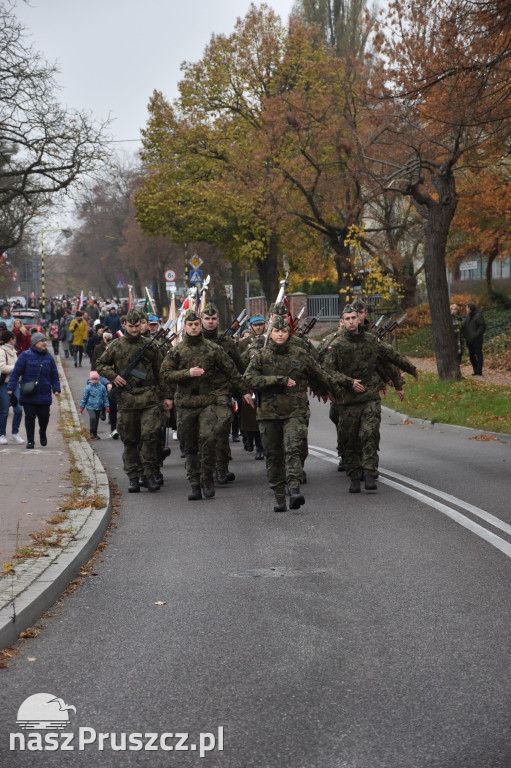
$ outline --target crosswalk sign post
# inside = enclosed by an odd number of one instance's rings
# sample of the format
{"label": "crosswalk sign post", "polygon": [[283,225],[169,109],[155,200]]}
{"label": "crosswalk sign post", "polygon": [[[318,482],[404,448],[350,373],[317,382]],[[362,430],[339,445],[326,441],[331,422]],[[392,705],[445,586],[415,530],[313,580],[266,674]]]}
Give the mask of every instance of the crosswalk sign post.
{"label": "crosswalk sign post", "polygon": [[190,283],[201,283],[202,281],[202,270],[196,269],[195,269],[190,272],[190,276],[189,279]]}

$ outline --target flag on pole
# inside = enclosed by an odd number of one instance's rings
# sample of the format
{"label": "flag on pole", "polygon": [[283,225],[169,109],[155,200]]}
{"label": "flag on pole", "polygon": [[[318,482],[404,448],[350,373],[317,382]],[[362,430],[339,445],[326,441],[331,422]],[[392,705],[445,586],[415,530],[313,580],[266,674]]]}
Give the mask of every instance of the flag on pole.
{"label": "flag on pole", "polygon": [[289,323],[291,330],[291,334],[295,333],[294,323],[290,308],[290,304],[289,299],[286,294],[283,298],[283,301],[288,311],[289,317]]}
{"label": "flag on pole", "polygon": [[149,311],[150,314],[157,315],[156,310],[154,302],[149,291],[148,287],[147,286],[145,287],[146,301],[144,305],[144,311]]}
{"label": "flag on pole", "polygon": [[80,295],[78,302],[77,310],[81,310],[83,306],[84,302],[84,294],[82,289]]}
{"label": "flag on pole", "polygon": [[128,312],[132,307],[132,290],[133,286],[132,285],[128,285],[128,308],[127,306]]}

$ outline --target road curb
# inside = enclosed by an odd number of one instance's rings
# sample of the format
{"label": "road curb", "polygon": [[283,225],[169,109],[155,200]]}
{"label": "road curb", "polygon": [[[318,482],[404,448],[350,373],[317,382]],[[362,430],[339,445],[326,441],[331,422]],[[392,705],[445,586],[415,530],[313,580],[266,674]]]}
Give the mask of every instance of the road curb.
{"label": "road curb", "polygon": [[57,355],[56,361],[59,372],[62,392],[59,400],[60,420],[63,425],[76,431],[77,437],[66,442],[74,461],[82,473],[83,481],[82,494],[84,498],[95,496],[104,500],[105,505],[98,509],[88,506],[81,509],[69,510],[67,519],[60,525],[63,546],[37,559],[27,559],[24,563],[15,566],[15,573],[0,579],[0,650],[10,645],[17,640],[19,634],[34,624],[55,601],[79,572],[81,566],[90,559],[110,524],[112,504],[108,477],[98,457],[81,433],[81,426],[69,385],[60,360]]}
{"label": "road curb", "polygon": [[430,429],[434,431],[455,434],[460,434],[472,438],[480,436],[485,436],[500,440],[502,442],[511,443],[511,435],[506,433],[500,433],[469,428],[461,426],[429,421],[412,417],[406,414],[401,413],[389,408],[386,406],[382,406],[382,411],[397,418],[401,418],[402,422],[410,422],[417,426],[424,428]]}

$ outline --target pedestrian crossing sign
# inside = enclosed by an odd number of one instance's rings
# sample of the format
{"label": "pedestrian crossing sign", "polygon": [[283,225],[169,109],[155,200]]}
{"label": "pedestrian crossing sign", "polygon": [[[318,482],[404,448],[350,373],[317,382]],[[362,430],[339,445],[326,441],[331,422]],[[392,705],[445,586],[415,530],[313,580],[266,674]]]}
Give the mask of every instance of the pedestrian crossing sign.
{"label": "pedestrian crossing sign", "polygon": [[197,269],[190,272],[189,282],[193,283],[198,283],[202,282],[202,270]]}

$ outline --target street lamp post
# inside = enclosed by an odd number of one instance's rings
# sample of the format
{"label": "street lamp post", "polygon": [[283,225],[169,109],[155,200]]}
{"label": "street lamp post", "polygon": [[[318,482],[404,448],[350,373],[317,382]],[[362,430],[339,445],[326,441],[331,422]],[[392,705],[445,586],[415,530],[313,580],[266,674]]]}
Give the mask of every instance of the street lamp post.
{"label": "street lamp post", "polygon": [[70,237],[72,233],[70,229],[55,228],[50,229],[43,229],[41,232],[41,287],[42,309],[43,320],[46,320],[46,304],[45,281],[45,271],[44,248],[44,237],[45,233],[54,232],[59,232],[63,233],[65,237]]}

